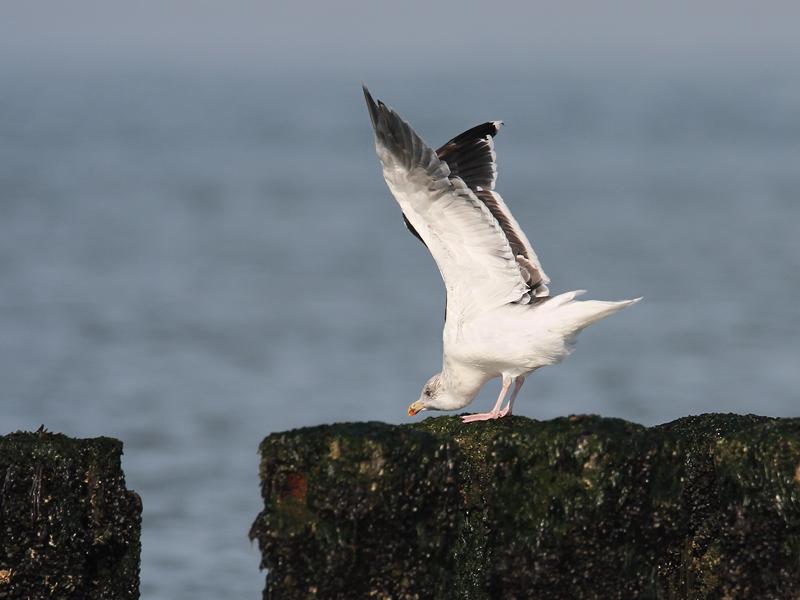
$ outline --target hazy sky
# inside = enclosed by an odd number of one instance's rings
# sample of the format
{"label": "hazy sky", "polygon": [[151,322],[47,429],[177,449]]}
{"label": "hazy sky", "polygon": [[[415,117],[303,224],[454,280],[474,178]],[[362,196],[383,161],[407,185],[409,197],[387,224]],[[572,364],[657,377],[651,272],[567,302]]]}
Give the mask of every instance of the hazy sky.
{"label": "hazy sky", "polygon": [[659,56],[678,59],[761,56],[800,57],[800,2],[774,0],[762,2],[695,0],[672,0],[658,3],[635,0],[556,2],[515,2],[503,0],[457,1],[405,0],[393,3],[340,0],[329,2],[230,0],[144,0],[123,3],[106,0],[4,0],[0,6],[0,58],[17,63],[29,60],[91,60],[116,59],[235,63],[252,60],[271,66],[338,65],[385,62],[411,67],[429,62],[488,63],[502,58],[530,60],[553,54],[580,58],[598,55]]}

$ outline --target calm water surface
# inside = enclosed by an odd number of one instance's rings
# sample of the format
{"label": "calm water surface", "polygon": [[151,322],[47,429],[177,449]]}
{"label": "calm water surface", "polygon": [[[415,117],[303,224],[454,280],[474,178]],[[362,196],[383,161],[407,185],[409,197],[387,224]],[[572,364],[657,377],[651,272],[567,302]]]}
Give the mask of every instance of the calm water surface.
{"label": "calm water surface", "polygon": [[[127,483],[144,497],[143,599],[257,598],[264,581],[246,532],[259,507],[256,447],[271,431],[340,420],[378,419],[400,424],[425,379],[440,368],[443,288],[426,250],[406,232],[379,172],[357,76],[352,76],[128,70],[7,70],[0,73],[0,366],[2,432],[45,426],[75,436],[112,435],[124,440]],[[399,109],[432,145],[486,119],[503,119],[508,125],[498,138],[499,189],[526,230],[552,279],[554,292],[584,287],[599,300],[645,296],[645,302],[584,332],[577,352],[561,366],[537,373],[523,390],[517,412],[538,419],[589,412],[654,424],[692,413],[726,411],[797,416],[800,381],[800,76],[759,70],[640,73],[518,69],[476,86],[454,73],[369,79],[374,93]],[[478,410],[490,406],[499,386],[490,384],[477,402]]]}

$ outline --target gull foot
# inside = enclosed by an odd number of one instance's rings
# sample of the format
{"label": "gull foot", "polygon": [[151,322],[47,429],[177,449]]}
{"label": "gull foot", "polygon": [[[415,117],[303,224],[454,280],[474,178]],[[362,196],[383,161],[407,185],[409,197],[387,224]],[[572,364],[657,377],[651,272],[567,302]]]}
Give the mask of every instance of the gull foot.
{"label": "gull foot", "polygon": [[487,413],[481,413],[462,416],[462,422],[466,423],[478,421],[483,421],[496,419],[501,416],[499,412],[491,412]]}

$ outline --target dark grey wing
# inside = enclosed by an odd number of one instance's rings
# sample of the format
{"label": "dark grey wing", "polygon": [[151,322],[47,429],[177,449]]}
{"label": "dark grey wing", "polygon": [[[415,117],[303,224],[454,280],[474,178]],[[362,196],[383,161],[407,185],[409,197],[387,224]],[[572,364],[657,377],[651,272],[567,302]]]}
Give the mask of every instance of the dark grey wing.
{"label": "dark grey wing", "polygon": [[446,288],[448,314],[455,314],[464,319],[475,313],[483,313],[509,303],[527,304],[530,300],[529,287],[522,266],[513,252],[506,236],[490,209],[460,177],[452,174],[450,169],[396,112],[381,102],[375,102],[365,88],[364,93],[374,130],[376,151],[388,186],[408,221],[427,247],[440,270]]}
{"label": "dark grey wing", "polygon": [[533,296],[540,297],[549,295],[549,289],[546,285],[551,281],[543,270],[536,254],[526,236],[505,204],[501,196],[493,190],[477,189],[475,194],[487,207],[498,222],[506,236],[527,283]]}
{"label": "dark grey wing", "polygon": [[459,177],[473,190],[477,188],[494,189],[497,173],[493,138],[498,132],[503,123],[499,121],[492,121],[474,127],[464,132],[447,142],[436,151],[439,159],[447,162],[452,174]]}
{"label": "dark grey wing", "polygon": [[[474,191],[485,189],[493,190],[497,174],[494,149],[492,137],[497,134],[502,125],[502,121],[493,121],[478,125],[464,132],[447,142],[436,151],[438,158],[448,164],[452,176],[460,177],[468,187]],[[404,214],[403,219],[408,230],[424,244],[422,238]],[[509,239],[515,252],[513,241]]]}
{"label": "dark grey wing", "polygon": [[513,216],[502,198],[494,189],[497,176],[496,157],[493,139],[503,125],[502,121],[491,121],[476,126],[460,134],[443,145],[436,151],[439,159],[447,163],[452,175],[460,177],[464,182],[487,207],[495,218],[506,236],[533,296],[546,296],[550,293],[546,285],[550,280],[545,273],[527,237]]}

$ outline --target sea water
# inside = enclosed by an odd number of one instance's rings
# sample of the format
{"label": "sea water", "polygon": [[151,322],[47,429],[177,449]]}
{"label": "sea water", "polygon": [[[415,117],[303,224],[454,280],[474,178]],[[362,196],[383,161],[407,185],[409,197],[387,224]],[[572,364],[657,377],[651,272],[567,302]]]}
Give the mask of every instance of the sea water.
{"label": "sea water", "polygon": [[[377,419],[400,424],[427,377],[440,369],[444,290],[426,249],[403,228],[401,216],[381,177],[357,74],[128,68],[14,69],[0,72],[0,413],[3,432],[44,426],[74,436],[111,435],[124,441],[126,482],[143,497],[142,597],[151,600],[256,598],[263,584],[257,549],[247,540],[248,528],[260,508],[257,445],[269,432],[334,421]],[[639,71],[518,67],[473,78],[452,71],[373,75],[372,92],[398,109],[433,146],[484,120],[504,119],[506,127],[496,139],[500,191],[533,243],[556,291],[586,288],[591,298],[615,300],[643,296],[644,302],[583,332],[577,352],[564,363],[529,377],[514,410],[540,420],[572,413],[594,413],[653,424],[708,411],[797,416],[800,379],[800,77],[754,69]],[[492,382],[470,409],[490,408],[499,386]]]}

